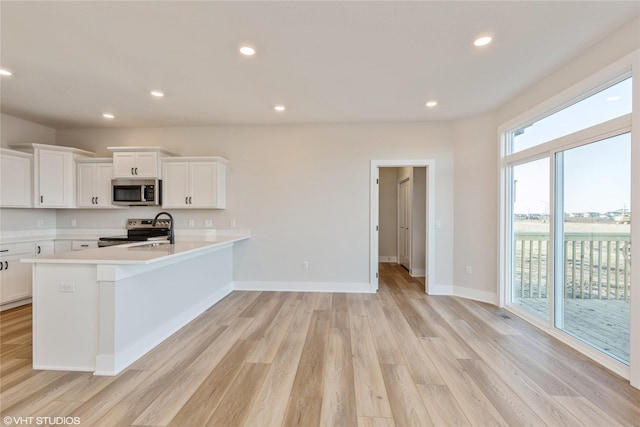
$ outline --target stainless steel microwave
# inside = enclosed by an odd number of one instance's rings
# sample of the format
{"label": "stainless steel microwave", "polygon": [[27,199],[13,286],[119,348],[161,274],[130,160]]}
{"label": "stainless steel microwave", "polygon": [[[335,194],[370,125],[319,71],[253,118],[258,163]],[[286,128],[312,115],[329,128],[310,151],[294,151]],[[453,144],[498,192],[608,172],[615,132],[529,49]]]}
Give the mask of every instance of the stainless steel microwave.
{"label": "stainless steel microwave", "polygon": [[141,206],[161,205],[161,187],[162,181],[158,179],[112,179],[112,203],[116,205]]}

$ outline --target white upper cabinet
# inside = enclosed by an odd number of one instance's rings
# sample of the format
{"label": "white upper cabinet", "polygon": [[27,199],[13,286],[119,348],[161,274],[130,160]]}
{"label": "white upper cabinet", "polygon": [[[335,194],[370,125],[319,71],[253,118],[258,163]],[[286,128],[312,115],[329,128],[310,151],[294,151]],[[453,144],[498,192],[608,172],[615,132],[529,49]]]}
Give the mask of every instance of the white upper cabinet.
{"label": "white upper cabinet", "polygon": [[33,155],[26,153],[5,149],[0,149],[0,207],[28,208],[32,206],[32,163]]}
{"label": "white upper cabinet", "polygon": [[167,156],[172,156],[176,155],[161,147],[108,147],[108,150],[113,151],[113,178],[161,178],[160,155]]}
{"label": "white upper cabinet", "polygon": [[73,148],[40,144],[15,145],[14,148],[26,150],[33,153],[34,159],[34,206],[44,208],[70,208],[75,207],[75,186],[76,182],[75,171],[75,159],[91,157],[93,153]]}
{"label": "white upper cabinet", "polygon": [[207,209],[224,209],[226,205],[225,200],[226,196],[225,187],[226,166],[227,161],[220,157],[183,157],[179,158],[163,158],[163,195],[162,208]]}
{"label": "white upper cabinet", "polygon": [[114,207],[111,202],[111,180],[113,176],[113,164],[111,159],[85,159],[77,161],[76,166],[77,177],[76,181],[77,193],[77,207],[96,208]]}

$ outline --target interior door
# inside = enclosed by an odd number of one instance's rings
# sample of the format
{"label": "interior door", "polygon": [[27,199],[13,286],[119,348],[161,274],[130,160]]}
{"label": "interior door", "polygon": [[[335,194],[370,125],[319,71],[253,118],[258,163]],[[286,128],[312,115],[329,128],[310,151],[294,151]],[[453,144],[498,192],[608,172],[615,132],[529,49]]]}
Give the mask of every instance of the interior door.
{"label": "interior door", "polygon": [[399,184],[398,199],[398,224],[399,228],[398,232],[399,248],[399,263],[410,271],[411,249],[410,227],[411,221],[411,191],[410,180],[408,179],[403,181]]}

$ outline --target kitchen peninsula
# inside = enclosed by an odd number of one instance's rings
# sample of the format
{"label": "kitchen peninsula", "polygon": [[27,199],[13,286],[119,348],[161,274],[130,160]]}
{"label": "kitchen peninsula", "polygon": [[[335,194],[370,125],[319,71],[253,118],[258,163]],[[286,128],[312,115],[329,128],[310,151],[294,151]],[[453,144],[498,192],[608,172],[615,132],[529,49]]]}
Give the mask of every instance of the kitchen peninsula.
{"label": "kitchen peninsula", "polygon": [[231,292],[233,285],[233,246],[249,238],[249,234],[219,235],[213,233],[203,238],[179,238],[174,245],[164,242],[146,242],[101,248],[21,260],[33,264],[33,369],[81,371],[93,371],[95,375],[116,375],[143,355]]}

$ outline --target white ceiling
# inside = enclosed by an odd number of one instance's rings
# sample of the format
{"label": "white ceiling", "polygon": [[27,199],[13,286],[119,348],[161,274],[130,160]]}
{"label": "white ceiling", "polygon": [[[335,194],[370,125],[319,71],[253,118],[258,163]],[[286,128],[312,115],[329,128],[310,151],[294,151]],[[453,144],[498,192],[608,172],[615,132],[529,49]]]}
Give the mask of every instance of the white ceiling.
{"label": "white ceiling", "polygon": [[[96,1],[0,1],[0,64],[15,74],[1,79],[1,112],[57,128],[80,127],[129,127],[240,124],[443,120],[461,118],[493,109],[640,14],[640,1],[532,1],[328,2]],[[494,44],[476,49],[471,43],[478,34],[494,34]],[[243,41],[258,48],[255,57],[241,57],[236,50]],[[150,89],[163,89],[167,95],[160,100],[149,96]],[[279,102],[288,106],[284,113],[275,113],[272,107]],[[424,102],[437,98],[439,106],[428,110]],[[100,116],[107,110],[117,116],[110,122]]]}

